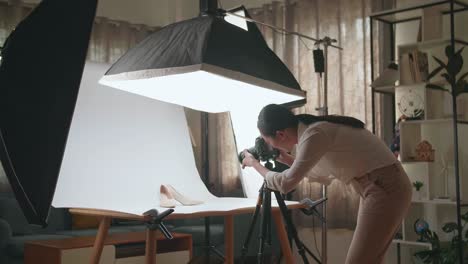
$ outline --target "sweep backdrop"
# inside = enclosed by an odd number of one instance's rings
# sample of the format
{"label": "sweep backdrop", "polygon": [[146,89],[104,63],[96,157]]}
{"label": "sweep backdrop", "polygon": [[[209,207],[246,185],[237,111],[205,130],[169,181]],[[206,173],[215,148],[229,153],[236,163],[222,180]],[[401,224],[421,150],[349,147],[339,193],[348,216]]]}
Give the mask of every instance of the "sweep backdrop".
{"label": "sweep backdrop", "polygon": [[196,168],[185,115],[181,106],[166,103],[100,85],[98,81],[108,68],[107,64],[86,63],[79,94],[53,202],[53,207],[70,207],[112,210],[140,215],[150,209],[164,210],[159,207],[159,188],[161,184],[171,184],[179,191],[195,199],[204,200],[204,204],[193,206],[178,206],[174,209],[176,213],[191,213],[207,211],[226,211],[255,206],[256,200],[244,198],[218,198],[209,193],[202,181]]}

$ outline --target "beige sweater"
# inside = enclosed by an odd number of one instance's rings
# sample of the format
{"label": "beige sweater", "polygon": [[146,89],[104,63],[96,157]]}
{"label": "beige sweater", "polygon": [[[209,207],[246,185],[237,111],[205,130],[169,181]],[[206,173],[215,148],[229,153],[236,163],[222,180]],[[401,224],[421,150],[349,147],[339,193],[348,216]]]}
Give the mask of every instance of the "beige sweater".
{"label": "beige sweater", "polygon": [[265,178],[269,188],[286,193],[290,191],[306,176],[311,181],[319,182],[323,184],[329,185],[334,178],[338,179],[348,184],[354,179],[362,176],[369,172],[395,163],[397,160],[385,144],[377,137],[366,129],[359,129],[327,122],[318,122],[310,125],[299,123],[298,128],[298,143],[296,147],[296,153],[294,162],[290,168],[281,173],[275,172],[268,172]]}

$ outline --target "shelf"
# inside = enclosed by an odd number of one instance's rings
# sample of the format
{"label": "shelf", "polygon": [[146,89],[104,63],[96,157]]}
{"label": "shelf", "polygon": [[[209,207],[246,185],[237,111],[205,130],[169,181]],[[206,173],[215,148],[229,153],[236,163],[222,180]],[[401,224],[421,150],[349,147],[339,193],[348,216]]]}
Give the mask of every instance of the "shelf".
{"label": "shelf", "polygon": [[412,200],[412,203],[417,203],[430,204],[447,205],[456,205],[456,202],[451,200]]}
{"label": "shelf", "polygon": [[[430,199],[432,200],[414,200],[410,201],[413,203],[430,204],[448,205],[457,205],[457,203],[456,201],[448,200],[436,200]],[[460,206],[466,207],[467,205],[468,207],[468,202],[466,201],[460,201]]]}
{"label": "shelf", "polygon": [[432,247],[432,246],[429,242],[425,242],[409,241],[398,239],[393,239],[393,241],[391,242],[395,243],[407,245],[418,246],[424,247],[428,247],[430,250]]}
{"label": "shelf", "polygon": [[453,122],[453,118],[444,118],[442,119],[431,119],[425,120],[427,119],[421,120],[414,120],[404,121],[400,123],[403,125],[408,125],[413,124],[417,125],[422,124],[435,124],[448,123]]}
{"label": "shelf", "polygon": [[[387,23],[398,23],[421,19],[422,15],[422,9],[434,6],[439,6],[441,13],[446,13],[450,11],[450,0],[428,0],[422,5],[413,5],[392,9],[371,14],[370,18],[378,20]],[[468,4],[466,0],[460,1],[454,1],[454,11],[462,10],[468,7]]]}
{"label": "shelf", "polygon": [[400,163],[404,165],[407,164],[427,164],[432,162],[424,161],[400,161]]}
{"label": "shelf", "polygon": [[[401,122],[402,125],[419,125],[423,124],[432,125],[447,123],[451,123],[453,122],[453,118],[443,118],[441,119],[427,119],[421,120],[409,120]],[[460,124],[468,124],[468,121],[464,120],[457,120],[457,123]],[[412,161],[405,161],[408,162],[414,162]]]}
{"label": "shelf", "polygon": [[[418,49],[419,50],[425,50],[433,48],[438,47],[445,44],[450,44],[451,40],[452,39],[438,39],[436,40],[432,40],[413,43],[399,45],[398,48],[402,51]],[[468,41],[461,39],[455,39],[455,42],[459,44],[468,45]]]}
{"label": "shelf", "polygon": [[[410,84],[406,84],[392,85],[383,86],[373,87],[374,92],[380,93],[393,94],[395,93],[395,89],[399,89],[417,86],[423,86],[425,87],[428,83],[435,84],[440,86],[444,86],[448,84],[446,80],[443,79],[432,82],[418,82]],[[432,88],[428,88],[426,89],[430,89]]]}
{"label": "shelf", "polygon": [[[441,79],[439,80],[427,82],[417,82],[409,84],[400,84],[395,86],[395,88],[405,88],[417,86],[424,86],[424,87],[429,83],[441,86],[445,86],[449,84],[448,83],[445,79]],[[428,88],[426,89],[430,89],[434,90],[436,89]]]}
{"label": "shelf", "polygon": [[395,92],[395,85],[387,85],[389,86],[385,86],[373,87],[374,92],[388,94],[394,94]]}

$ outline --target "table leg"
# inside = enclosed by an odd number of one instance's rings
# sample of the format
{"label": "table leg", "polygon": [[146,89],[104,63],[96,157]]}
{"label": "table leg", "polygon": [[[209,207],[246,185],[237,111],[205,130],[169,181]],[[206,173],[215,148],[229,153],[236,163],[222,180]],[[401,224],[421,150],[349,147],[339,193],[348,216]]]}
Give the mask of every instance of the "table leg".
{"label": "table leg", "polygon": [[225,263],[228,264],[234,264],[234,216],[232,215],[228,215],[223,218],[225,218],[224,222],[225,242]]}
{"label": "table leg", "polygon": [[289,264],[293,264],[294,260],[291,248],[289,243],[288,236],[286,232],[284,222],[280,210],[273,210],[272,213],[275,223],[278,237],[281,247],[282,253],[286,263]]}
{"label": "table leg", "polygon": [[109,217],[102,217],[99,227],[95,242],[94,241],[93,251],[91,257],[90,263],[93,264],[97,264],[99,263],[103,248],[104,242],[108,232],[109,227],[111,222],[111,218]]}
{"label": "table leg", "polygon": [[146,238],[145,263],[148,264],[154,264],[156,263],[157,241],[157,230],[155,230],[147,229],[146,234]]}

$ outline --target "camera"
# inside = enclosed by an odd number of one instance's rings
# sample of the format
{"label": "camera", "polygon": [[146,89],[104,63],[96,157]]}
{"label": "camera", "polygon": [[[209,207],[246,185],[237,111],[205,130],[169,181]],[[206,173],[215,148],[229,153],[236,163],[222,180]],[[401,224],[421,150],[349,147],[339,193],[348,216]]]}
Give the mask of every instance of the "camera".
{"label": "camera", "polygon": [[[267,162],[271,160],[276,160],[276,158],[280,155],[279,150],[276,149],[267,144],[263,138],[258,136],[255,140],[255,145],[252,147],[247,149],[248,152],[253,155],[256,160]],[[243,152],[239,152],[239,160],[242,164],[242,162],[245,157]]]}
{"label": "camera", "polygon": [[[248,152],[253,155],[255,159],[265,162],[265,167],[270,170],[279,172],[283,171],[289,167],[279,162],[275,162],[277,158],[280,154],[279,150],[274,148],[265,142],[265,140],[261,137],[257,137],[255,140],[255,145],[252,147],[247,149]],[[240,152],[238,156],[239,161],[241,164],[245,157],[244,153]]]}

